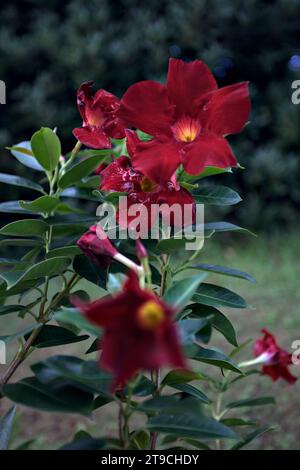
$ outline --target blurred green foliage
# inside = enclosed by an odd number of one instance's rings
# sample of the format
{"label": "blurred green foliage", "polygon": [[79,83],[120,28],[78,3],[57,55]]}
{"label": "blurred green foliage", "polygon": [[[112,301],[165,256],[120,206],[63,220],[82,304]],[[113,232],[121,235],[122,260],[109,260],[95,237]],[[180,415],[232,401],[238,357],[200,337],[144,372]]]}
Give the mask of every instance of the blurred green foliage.
{"label": "blurred green foliage", "polygon": [[[250,80],[253,108],[251,123],[242,134],[231,139],[240,162],[248,171],[237,171],[234,176],[217,176],[220,181],[234,183],[245,199],[233,217],[253,229],[282,229],[295,226],[300,199],[299,127],[300,123],[300,107],[291,103],[291,83],[300,76],[299,10],[300,0],[261,1],[257,0],[152,0],[145,2],[134,0],[68,0],[64,1],[12,0],[0,5],[0,78],[7,84],[7,105],[0,107],[0,147],[14,144],[29,137],[40,126],[57,126],[65,144],[65,152],[74,142],[71,133],[72,128],[79,125],[80,119],[76,109],[75,91],[82,81],[92,79],[98,88],[106,88],[120,96],[132,82],[146,78],[165,80],[168,56],[190,59],[201,58],[212,68],[221,86],[242,80]],[[2,171],[14,171],[16,163],[2,150]]]}

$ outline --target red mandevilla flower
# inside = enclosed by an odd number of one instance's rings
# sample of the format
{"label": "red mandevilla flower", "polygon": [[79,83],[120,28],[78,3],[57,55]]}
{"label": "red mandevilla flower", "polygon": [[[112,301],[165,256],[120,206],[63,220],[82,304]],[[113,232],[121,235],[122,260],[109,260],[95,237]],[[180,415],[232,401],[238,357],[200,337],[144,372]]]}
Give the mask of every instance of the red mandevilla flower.
{"label": "red mandevilla flower", "polygon": [[[151,221],[151,209],[154,213],[158,205],[166,204],[166,209],[175,204],[179,204],[182,209],[182,215],[189,205],[190,210],[188,214],[186,210],[185,225],[190,225],[194,222],[195,216],[195,204],[193,198],[189,192],[181,187],[176,181],[175,176],[164,186],[158,184],[154,182],[140,172],[135,170],[130,159],[125,156],[121,156],[111,163],[102,171],[97,171],[101,178],[100,190],[105,190],[123,192],[127,192],[127,204],[129,214],[130,208],[133,204],[144,207],[147,211],[147,218],[145,225],[152,226],[158,214],[155,213]],[[133,156],[136,148],[140,142],[136,133],[132,131],[126,131],[127,141],[127,148],[129,156]],[[118,210],[117,217],[119,222],[122,227],[126,227],[138,216],[131,216]],[[171,214],[170,222],[173,226],[177,222]],[[167,216],[162,206],[161,214],[163,218]]]}
{"label": "red mandevilla flower", "polygon": [[100,225],[92,225],[86,233],[85,232],[77,242],[77,244],[83,253],[94,261],[94,262],[102,267],[108,266],[118,253],[116,249],[112,244]]}
{"label": "red mandevilla flower", "polygon": [[83,127],[74,129],[73,133],[76,138],[86,146],[98,149],[111,147],[110,137],[119,139],[124,137],[124,127],[121,120],[115,115],[120,106],[120,102],[118,98],[112,94],[102,89],[97,91],[94,96],[92,93],[93,82],[84,82],[77,91],[77,102],[79,111],[83,120]]}
{"label": "red mandevilla flower", "polygon": [[275,381],[282,377],[285,380],[290,384],[294,384],[296,382],[297,378],[290,373],[288,366],[292,364],[291,358],[291,354],[279,347],[274,336],[266,329],[262,329],[262,333],[265,334],[263,338],[257,340],[254,346],[254,355],[257,357],[263,355],[266,357],[262,370],[264,374],[268,375]]}
{"label": "red mandevilla flower", "polygon": [[164,183],[169,180],[179,165],[183,164],[184,169],[190,174],[195,175],[201,172],[208,166],[223,168],[236,166],[237,162],[228,143],[223,137],[240,132],[247,121],[250,108],[250,103],[248,93],[248,83],[244,82],[218,89],[216,81],[208,68],[203,62],[198,60],[188,63],[175,59],[170,59],[169,64],[168,76],[166,86],[154,81],[142,81],[131,86],[123,96],[118,116],[130,126],[138,128],[154,137],[151,141],[140,143],[135,150],[133,157],[133,167],[157,183]]}
{"label": "red mandevilla flower", "polygon": [[112,297],[108,297],[86,304],[79,303],[78,307],[90,321],[104,329],[104,334],[101,340],[102,353],[100,359],[100,366],[113,373],[115,377],[112,387],[112,391],[123,387],[139,370],[151,370],[166,366],[171,366],[177,368],[186,368],[186,363],[180,347],[176,328],[173,319],[174,310],[149,291],[141,288],[139,284],[138,278],[134,272],[130,271],[122,292]]}

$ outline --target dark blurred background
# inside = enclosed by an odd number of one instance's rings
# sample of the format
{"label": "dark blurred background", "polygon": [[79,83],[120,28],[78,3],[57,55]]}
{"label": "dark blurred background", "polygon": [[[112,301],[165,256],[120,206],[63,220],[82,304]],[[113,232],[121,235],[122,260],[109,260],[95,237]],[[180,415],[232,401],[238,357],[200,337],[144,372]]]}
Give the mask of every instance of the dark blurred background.
{"label": "dark blurred background", "polygon": [[[291,103],[291,83],[300,77],[300,0],[257,1],[253,0],[153,0],[146,2],[135,0],[91,0],[87,2],[79,0],[13,1],[0,3],[0,78],[7,84],[7,104],[0,107],[0,140],[2,172],[13,172],[18,164],[18,174],[26,171],[3,148],[29,138],[39,126],[57,126],[63,139],[66,152],[74,142],[70,131],[80,123],[75,97],[77,87],[84,80],[94,80],[98,88],[103,87],[120,96],[131,83],[143,79],[165,80],[169,56],[190,60],[201,57],[212,69],[221,87],[242,80],[251,81],[251,95],[253,107],[251,123],[241,135],[231,138],[237,157],[246,170],[236,172],[234,177],[218,177],[219,181],[235,186],[246,199],[239,207],[234,207],[230,218],[255,230],[273,231],[294,228],[297,223],[300,199],[300,107]],[[17,189],[9,189],[10,199],[18,199]]]}

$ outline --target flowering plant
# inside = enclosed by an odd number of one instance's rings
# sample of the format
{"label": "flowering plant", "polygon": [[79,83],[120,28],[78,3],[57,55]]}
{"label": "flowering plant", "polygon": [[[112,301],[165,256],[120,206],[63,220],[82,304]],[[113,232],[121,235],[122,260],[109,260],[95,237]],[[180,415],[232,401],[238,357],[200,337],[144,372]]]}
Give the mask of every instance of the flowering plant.
{"label": "flowering plant", "polygon": [[[291,355],[277,345],[275,338],[264,329],[264,338],[256,341],[252,360],[239,362],[239,354],[248,344],[239,345],[233,325],[220,308],[246,309],[248,304],[241,296],[225,288],[205,281],[211,273],[241,278],[249,282],[256,282],[249,274],[233,268],[199,262],[205,241],[220,231],[248,232],[243,228],[227,222],[199,222],[197,208],[206,204],[229,205],[240,202],[240,196],[228,187],[203,183],[207,177],[230,171],[239,164],[226,139],[226,135],[239,133],[248,121],[250,106],[247,82],[220,88],[206,65],[198,60],[188,63],[170,58],[167,84],[145,81],[132,85],[120,100],[105,90],[93,91],[91,82],[82,83],[77,94],[77,103],[83,124],[72,132],[78,141],[70,153],[63,155],[57,131],[42,127],[30,139],[8,149],[33,175],[33,180],[1,173],[0,182],[20,186],[40,194],[35,200],[10,201],[1,204],[1,210],[18,217],[0,229],[2,247],[15,247],[18,259],[2,259],[0,316],[17,314],[23,326],[14,333],[0,337],[2,342],[19,341],[19,346],[0,378],[1,394],[16,403],[48,412],[73,413],[91,417],[93,411],[112,406],[119,410],[115,436],[107,435],[104,420],[98,436],[79,432],[64,448],[81,449],[85,448],[150,449],[178,447],[192,449],[230,448],[239,449],[269,429],[238,416],[241,407],[273,404],[271,397],[256,397],[223,404],[228,390],[250,374],[267,374],[274,380],[282,378],[291,384],[297,379],[290,373]],[[49,349],[49,356],[31,364],[31,375],[13,383],[15,371],[38,349]],[[51,355],[52,347],[87,342],[84,358],[65,354]],[[216,329],[233,350],[229,355],[208,345]],[[5,447],[12,421],[13,409],[2,420],[0,427],[0,446]],[[93,215],[98,204],[113,211],[113,221]],[[186,249],[189,231],[182,236],[182,229],[193,227],[194,249]],[[155,237],[148,236],[159,219],[163,221]],[[126,210],[121,208],[120,198],[126,198]],[[236,431],[248,427],[255,427],[249,433]],[[117,236],[111,237],[112,228],[117,229]]]}

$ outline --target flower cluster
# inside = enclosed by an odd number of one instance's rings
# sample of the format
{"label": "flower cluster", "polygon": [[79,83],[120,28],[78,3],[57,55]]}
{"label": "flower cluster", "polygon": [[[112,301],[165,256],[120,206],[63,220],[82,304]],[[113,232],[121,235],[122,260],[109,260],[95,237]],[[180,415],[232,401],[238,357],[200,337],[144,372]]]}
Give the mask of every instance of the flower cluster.
{"label": "flower cluster", "polygon": [[[207,167],[228,168],[236,166],[237,162],[225,137],[229,134],[234,134],[240,132],[248,120],[250,105],[247,83],[240,83],[219,89],[215,80],[207,66],[200,59],[189,63],[170,58],[168,76],[166,85],[147,80],[132,85],[125,93],[121,100],[104,90],[98,90],[93,96],[92,91],[92,82],[83,83],[77,93],[78,107],[83,120],[83,126],[73,130],[74,134],[79,141],[89,147],[100,149],[112,147],[111,139],[123,138],[126,134],[128,158],[124,154],[104,168],[99,169],[102,190],[127,192],[129,205],[138,204],[147,208],[152,204],[168,204],[193,205],[193,199],[190,193],[181,187],[176,178],[176,172],[181,165],[186,172],[192,175],[200,174]],[[150,136],[146,141],[140,140],[135,132],[127,128],[139,129]],[[131,221],[121,217],[118,222],[125,227]],[[154,216],[148,222],[150,227],[153,223]]]}

